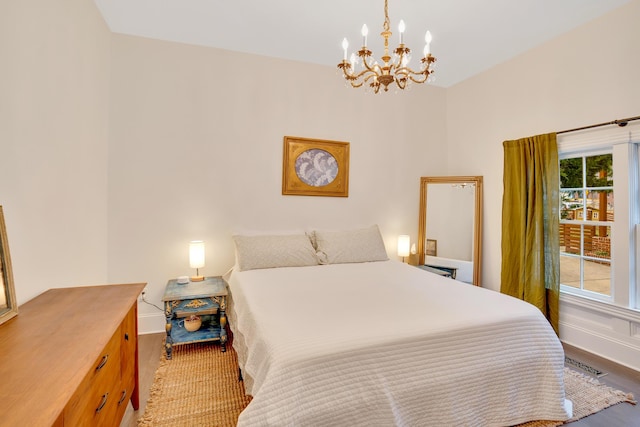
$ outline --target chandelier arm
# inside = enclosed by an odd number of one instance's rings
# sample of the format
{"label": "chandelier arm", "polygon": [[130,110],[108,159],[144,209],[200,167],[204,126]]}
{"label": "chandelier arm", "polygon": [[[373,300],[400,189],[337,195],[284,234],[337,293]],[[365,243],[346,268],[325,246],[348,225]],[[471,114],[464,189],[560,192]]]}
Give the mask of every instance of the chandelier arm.
{"label": "chandelier arm", "polygon": [[353,80],[357,80],[365,76],[364,80],[366,81],[373,77],[377,77],[378,75],[375,71],[371,71],[371,72],[367,70],[364,70],[362,71],[356,75],[353,76]]}
{"label": "chandelier arm", "polygon": [[368,63],[367,58],[371,56],[367,55],[360,55],[361,50],[359,53],[359,55],[362,59],[363,66],[365,67],[366,71],[369,71],[374,73],[379,74],[379,72],[375,70],[375,64],[373,67]]}
{"label": "chandelier arm", "polygon": [[359,80],[360,76],[356,76],[348,74],[345,74],[345,78],[351,85],[355,87],[360,87],[354,85],[354,82],[358,82],[356,81]]}
{"label": "chandelier arm", "polygon": [[433,70],[427,69],[419,71],[415,71],[409,67],[400,67],[396,69],[396,73],[401,73],[409,75],[413,75],[417,76],[431,73],[432,71]]}
{"label": "chandelier arm", "polygon": [[376,66],[370,68],[367,64],[367,68],[363,70],[356,74],[355,73],[355,69],[351,74],[346,70],[351,70],[351,67],[349,66],[340,67],[342,70],[345,77],[350,80],[356,80],[360,79],[363,75],[368,75],[367,80],[372,77],[377,77],[382,75],[376,68]]}
{"label": "chandelier arm", "polygon": [[349,70],[352,70],[351,64],[347,61],[346,60],[336,66],[342,70],[344,75],[347,76],[349,76],[353,74],[353,71],[349,72]]}
{"label": "chandelier arm", "polygon": [[417,79],[410,75],[409,74],[409,79],[413,82],[420,84],[425,83],[427,80],[429,76],[430,75],[425,75],[424,78],[420,79]]}
{"label": "chandelier arm", "polygon": [[409,77],[416,76],[425,76],[425,80],[419,81],[414,79],[415,82],[420,83],[424,82],[429,75],[433,73],[433,70],[429,67],[421,71],[415,71],[409,67],[402,67],[397,69],[395,73],[400,73],[405,74]]}
{"label": "chandelier arm", "polygon": [[344,77],[347,80],[351,80],[353,77],[353,75],[348,73],[348,72],[345,68],[342,69]]}
{"label": "chandelier arm", "polygon": [[407,84],[407,79],[401,79],[395,78],[394,80],[395,82],[398,87],[399,88],[403,90],[406,88]]}
{"label": "chandelier arm", "polygon": [[372,79],[372,78],[376,80],[374,81],[377,81],[378,75],[369,73],[364,77],[363,82],[365,83]]}

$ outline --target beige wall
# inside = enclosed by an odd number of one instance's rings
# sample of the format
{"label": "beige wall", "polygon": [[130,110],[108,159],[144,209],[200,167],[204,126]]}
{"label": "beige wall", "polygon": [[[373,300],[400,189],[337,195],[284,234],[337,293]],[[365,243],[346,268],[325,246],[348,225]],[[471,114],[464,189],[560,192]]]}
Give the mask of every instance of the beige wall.
{"label": "beige wall", "polygon": [[[377,223],[382,230],[389,255],[395,257],[397,234],[417,235],[420,175],[446,173],[445,89],[421,86],[407,93],[370,95],[344,86],[340,78],[332,68],[114,34],[113,42],[109,158],[109,277],[111,281],[148,280],[148,298],[159,302],[167,279],[191,273],[187,258],[188,240],[204,239],[208,253],[204,274],[224,274],[234,262],[232,237],[233,232],[352,228]],[[283,137],[287,135],[351,142],[349,198],[281,196]],[[141,306],[142,315],[154,313],[152,308]]]}
{"label": "beige wall", "polygon": [[501,258],[501,227],[503,154],[502,141],[638,115],[640,103],[640,85],[637,80],[640,67],[640,26],[636,25],[640,17],[640,1],[636,1],[524,54],[465,81],[447,90],[447,118],[449,170],[451,174],[483,175],[485,180],[483,250],[483,283],[485,287],[499,290]]}
{"label": "beige wall", "polygon": [[[449,89],[418,87],[407,93],[374,96],[344,87],[333,68],[285,61],[199,47],[110,34],[92,1],[62,0],[53,5],[44,0],[32,0],[0,4],[0,138],[0,202],[5,208],[19,304],[51,287],[136,281],[149,282],[148,298],[158,305],[166,279],[188,273],[187,242],[198,237],[207,241],[208,254],[204,274],[221,274],[233,263],[233,231],[352,227],[379,223],[390,255],[394,257],[396,236],[405,232],[417,238],[418,178],[423,175],[483,175],[485,180],[483,285],[493,289],[499,288],[503,141],[638,114],[639,85],[635,76],[640,68],[639,36],[640,0]],[[282,139],[285,134],[351,142],[350,198],[281,196]],[[140,315],[155,319],[144,328],[161,327],[161,313],[143,304]]]}
{"label": "beige wall", "polygon": [[25,1],[3,1],[0,6],[0,203],[4,209],[13,267],[17,299],[20,304],[49,288],[101,283],[107,282],[107,159],[110,33],[92,1],[82,0],[29,0]]}

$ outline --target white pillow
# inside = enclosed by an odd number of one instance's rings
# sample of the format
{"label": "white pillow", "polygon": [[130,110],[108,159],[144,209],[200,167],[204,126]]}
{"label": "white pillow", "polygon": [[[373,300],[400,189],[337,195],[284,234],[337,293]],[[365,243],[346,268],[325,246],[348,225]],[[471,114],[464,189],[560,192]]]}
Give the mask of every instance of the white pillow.
{"label": "white pillow", "polygon": [[315,231],[317,254],[319,260],[321,264],[351,263],[377,261],[384,261],[389,259],[387,255],[383,240],[377,225],[374,225],[369,228],[344,231]]}
{"label": "white pillow", "polygon": [[319,263],[314,249],[308,236],[301,234],[294,235],[263,235],[245,236],[239,235],[233,236],[236,249],[236,263],[240,271],[269,268],[282,267],[292,267],[318,265]]}

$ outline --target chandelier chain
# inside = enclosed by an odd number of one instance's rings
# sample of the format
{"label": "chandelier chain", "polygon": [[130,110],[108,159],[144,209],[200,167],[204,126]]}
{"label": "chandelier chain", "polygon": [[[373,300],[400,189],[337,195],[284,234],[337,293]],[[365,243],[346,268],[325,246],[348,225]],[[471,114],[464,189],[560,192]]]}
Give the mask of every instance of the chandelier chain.
{"label": "chandelier chain", "polygon": [[390,21],[388,13],[388,0],[385,0],[384,12],[385,14],[385,20],[383,24],[383,27],[384,31],[389,31],[390,29]]}

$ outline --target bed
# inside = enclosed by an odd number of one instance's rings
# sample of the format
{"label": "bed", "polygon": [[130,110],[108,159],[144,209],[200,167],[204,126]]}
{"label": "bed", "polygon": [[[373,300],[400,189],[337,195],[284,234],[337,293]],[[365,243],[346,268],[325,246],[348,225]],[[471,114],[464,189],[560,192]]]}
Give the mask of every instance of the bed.
{"label": "bed", "polygon": [[345,233],[333,232],[291,236],[236,236],[236,265],[227,278],[231,293],[228,314],[247,394],[254,396],[237,421],[239,426],[358,426],[511,426],[531,420],[567,420],[571,414],[564,395],[563,376],[564,352],[549,323],[534,306],[506,295],[448,279],[387,258],[377,227]]}

